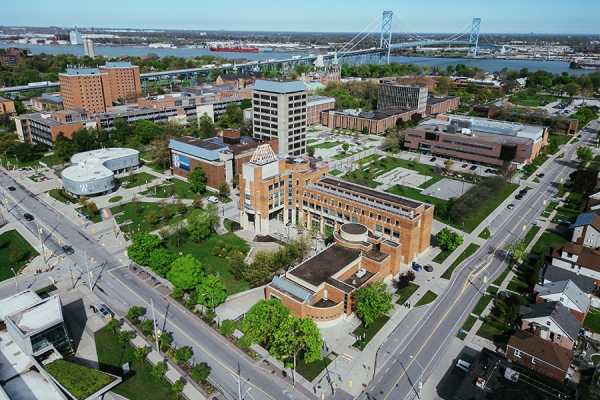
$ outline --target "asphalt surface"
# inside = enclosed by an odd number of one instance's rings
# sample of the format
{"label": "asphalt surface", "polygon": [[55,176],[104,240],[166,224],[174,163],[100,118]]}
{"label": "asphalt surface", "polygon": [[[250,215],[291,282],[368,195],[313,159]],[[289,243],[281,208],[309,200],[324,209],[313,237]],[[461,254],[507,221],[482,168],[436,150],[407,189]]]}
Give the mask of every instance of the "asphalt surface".
{"label": "asphalt surface", "polygon": [[596,121],[589,124],[578,144],[566,146],[564,157],[549,164],[542,172],[546,174],[539,184],[523,183],[520,188],[533,187],[522,200],[513,200],[516,205],[513,210],[504,210],[496,220],[500,227],[480,250],[458,268],[445,292],[439,296],[433,308],[420,320],[418,314],[403,323],[380,349],[377,358],[377,372],[363,394],[359,395],[357,399],[401,399],[412,398],[418,394],[420,381],[427,386],[427,378],[464,322],[470,311],[485,291],[484,277],[488,278],[488,284],[507,268],[507,252],[503,249],[515,241],[523,238],[524,226],[529,228],[545,208],[544,200],[548,201],[557,193],[560,177],[566,180],[577,165],[575,154],[576,148],[582,144],[592,145],[591,136],[595,137],[600,124]]}
{"label": "asphalt surface", "polygon": [[[190,346],[193,352],[193,359],[196,363],[205,362],[212,368],[210,381],[223,392],[226,399],[238,399],[237,372],[241,377],[241,393],[243,399],[303,399],[314,396],[301,386],[292,387],[291,376],[283,378],[281,372],[271,373],[275,369],[260,361],[256,362],[181,306],[169,301],[139,277],[134,271],[124,268],[118,257],[124,253],[122,248],[112,255],[87,232],[91,230],[91,225],[84,229],[80,221],[72,221],[25,189],[3,171],[0,175],[0,184],[4,190],[2,197],[9,199],[3,211],[6,218],[19,220],[37,237],[38,227],[42,229],[41,239],[47,252],[54,251],[60,258],[53,257],[48,265],[57,262],[51,275],[58,280],[71,281],[69,265],[75,277],[74,284],[92,286],[94,293],[103,300],[108,307],[119,315],[124,315],[129,306],[138,305],[147,309],[147,316],[152,317],[151,304],[152,297],[158,325],[162,331],[172,332],[175,344],[179,347]],[[46,286],[48,282],[46,273],[43,278],[35,277],[19,280],[20,288]],[[14,284],[0,285],[3,298],[17,292]],[[64,243],[73,246],[74,254],[65,256],[64,264],[60,259],[64,253],[61,248]],[[33,221],[26,221],[23,216],[26,211],[36,217]],[[92,278],[88,280],[87,269],[92,272]],[[10,186],[16,187],[15,191],[6,190]]]}

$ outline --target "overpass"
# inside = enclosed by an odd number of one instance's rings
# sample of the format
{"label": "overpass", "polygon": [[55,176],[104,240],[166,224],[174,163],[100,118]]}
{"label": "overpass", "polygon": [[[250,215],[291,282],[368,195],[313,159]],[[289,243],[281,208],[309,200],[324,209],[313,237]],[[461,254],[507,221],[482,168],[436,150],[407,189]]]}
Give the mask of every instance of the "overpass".
{"label": "overpass", "polygon": [[10,98],[14,98],[15,94],[34,91],[43,91],[50,88],[60,88],[60,82],[51,82],[44,85],[35,86],[23,85],[25,86],[3,87],[5,88],[0,87],[0,91]]}

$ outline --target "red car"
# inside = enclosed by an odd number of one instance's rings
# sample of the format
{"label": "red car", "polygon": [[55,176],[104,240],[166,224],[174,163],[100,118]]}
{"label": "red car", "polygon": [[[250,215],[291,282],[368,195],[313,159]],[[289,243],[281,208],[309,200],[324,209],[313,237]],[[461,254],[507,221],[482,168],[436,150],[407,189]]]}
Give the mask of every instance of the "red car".
{"label": "red car", "polygon": [[467,168],[468,166],[468,164],[464,164],[463,163],[462,168]]}

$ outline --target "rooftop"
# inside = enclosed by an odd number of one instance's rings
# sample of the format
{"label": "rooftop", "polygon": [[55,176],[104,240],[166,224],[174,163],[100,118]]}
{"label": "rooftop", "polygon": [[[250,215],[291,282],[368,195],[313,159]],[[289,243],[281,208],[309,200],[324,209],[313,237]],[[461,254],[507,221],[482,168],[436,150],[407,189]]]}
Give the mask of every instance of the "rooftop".
{"label": "rooftop", "polygon": [[322,104],[330,102],[335,102],[335,99],[331,97],[325,96],[308,96],[307,98],[307,102],[308,106],[319,104]]}
{"label": "rooftop", "polygon": [[568,370],[573,353],[572,351],[565,348],[526,331],[519,329],[509,340],[508,345],[520,350],[535,358],[546,362],[552,365],[560,368],[564,371]]}
{"label": "rooftop", "polygon": [[414,109],[407,108],[403,107],[391,107],[381,110],[375,110],[368,112],[363,112],[358,110],[350,109],[344,109],[346,110],[337,109],[325,110],[321,112],[333,112],[339,115],[350,115],[367,119],[372,120],[382,120],[394,116],[403,114],[409,112],[414,111]]}
{"label": "rooftop", "polygon": [[538,296],[546,297],[555,294],[563,294],[569,298],[569,300],[576,304],[578,308],[584,312],[587,312],[590,304],[590,299],[572,280],[565,280],[563,281],[553,282],[542,285],[535,285],[534,291],[538,291]]}
{"label": "rooftop", "polygon": [[479,126],[472,125],[469,129],[470,130],[469,134],[462,134],[462,127],[457,127],[456,133],[451,133],[447,131],[447,127],[452,123],[448,121],[437,119],[432,119],[423,122],[417,126],[409,129],[414,131],[438,133],[453,136],[457,138],[470,138],[487,142],[502,144],[514,143],[517,144],[528,144],[533,139],[526,137],[518,137],[516,128],[511,130],[505,129],[498,129],[493,132],[489,129],[484,130]]}
{"label": "rooftop", "polygon": [[[552,258],[562,259],[572,264],[592,270],[596,271],[600,271],[600,251],[591,249],[575,243],[569,242],[563,246],[559,244],[555,245],[552,254]],[[562,258],[562,251],[569,253],[578,255],[576,263],[571,260],[566,260]]]}
{"label": "rooftop", "polygon": [[0,319],[4,320],[8,314],[9,315],[19,310],[26,308],[35,304],[42,300],[35,292],[28,290],[16,294],[0,301]]}
{"label": "rooftop", "polygon": [[[568,335],[570,339],[574,341],[576,340],[581,329],[582,323],[563,305],[557,301],[552,302],[536,303],[525,306],[521,306],[519,311],[522,315],[524,320],[531,320],[537,318],[549,318],[563,331]],[[543,329],[547,329],[545,325],[540,328]]]}
{"label": "rooftop", "polygon": [[287,274],[298,278],[306,282],[315,287],[319,286],[354,261],[359,258],[361,254],[361,250],[348,248],[343,247],[337,244],[333,244],[324,250],[292,270]]}
{"label": "rooftop", "polygon": [[590,212],[584,213],[578,215],[575,223],[574,223],[569,226],[569,229],[572,229],[576,227],[591,225],[597,230],[600,230],[600,215],[594,212]]}
{"label": "rooftop", "polygon": [[116,159],[129,156],[139,155],[139,151],[133,149],[123,148],[108,148],[104,149],[96,150],[75,154],[71,159],[71,166],[64,169],[61,173],[62,177],[71,181],[78,182],[85,182],[102,179],[113,175],[113,171],[103,165],[104,163]]}
{"label": "rooftop", "polygon": [[54,295],[28,307],[8,315],[8,317],[17,327],[21,331],[23,335],[28,335],[49,325],[57,323],[57,321],[62,321],[62,313],[60,299],[58,295]]}
{"label": "rooftop", "polygon": [[443,102],[454,99],[457,97],[455,96],[428,96],[427,99],[427,104],[431,105]]}
{"label": "rooftop", "polygon": [[138,68],[138,66],[136,66],[132,65],[132,63],[128,61],[120,61],[116,62],[106,62],[106,65],[102,67],[111,68]]}
{"label": "rooftop", "polygon": [[98,75],[102,74],[98,68],[67,68],[66,70],[66,74],[64,73],[58,74],[65,76],[65,75],[69,76],[82,75]]}
{"label": "rooftop", "polygon": [[[564,384],[533,370],[515,363],[511,363],[508,359],[484,347],[471,366],[463,381],[454,395],[454,400],[504,400],[508,399],[547,400],[575,400],[576,390]],[[477,387],[478,382],[483,387]]]}
{"label": "rooftop", "polygon": [[[542,277],[542,281],[557,282],[559,281],[570,280],[576,284],[584,293],[591,294],[596,286],[596,280],[592,278],[555,266],[551,264],[546,264],[542,269],[540,276]],[[544,283],[545,286],[548,283]]]}
{"label": "rooftop", "polygon": [[306,90],[305,86],[303,81],[297,80],[271,79],[260,79],[255,82],[254,86],[254,90],[258,91],[262,91],[283,94],[291,93],[296,92],[302,92]]}

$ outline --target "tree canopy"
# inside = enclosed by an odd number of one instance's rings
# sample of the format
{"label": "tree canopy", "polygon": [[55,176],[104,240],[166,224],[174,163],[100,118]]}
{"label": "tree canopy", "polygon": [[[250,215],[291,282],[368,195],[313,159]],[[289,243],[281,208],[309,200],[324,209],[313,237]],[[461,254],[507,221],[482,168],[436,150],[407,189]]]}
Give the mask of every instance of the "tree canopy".
{"label": "tree canopy", "polygon": [[242,329],[245,334],[246,341],[251,344],[260,343],[271,342],[273,338],[273,328],[282,326],[285,320],[289,318],[289,309],[284,306],[279,299],[270,299],[268,300],[262,300],[252,306],[252,308],[247,312],[245,317],[242,322]]}
{"label": "tree canopy", "polygon": [[190,184],[190,188],[193,192],[198,193],[204,192],[206,189],[206,184],[207,180],[206,175],[201,165],[197,164],[192,171],[188,176],[188,181]]}
{"label": "tree canopy", "polygon": [[436,238],[438,239],[438,243],[439,247],[445,250],[450,251],[454,250],[462,244],[464,240],[462,236],[454,231],[450,231],[446,226],[436,234]]}
{"label": "tree canopy", "polygon": [[370,285],[361,287],[353,293],[354,309],[358,317],[362,320],[364,325],[367,326],[372,323],[378,318],[393,309],[392,299],[392,295],[386,291],[386,284],[382,281]]}
{"label": "tree canopy", "polygon": [[129,258],[133,261],[140,265],[150,265],[151,253],[163,246],[163,244],[159,237],[144,231],[135,234],[132,238],[132,243],[127,249]]}
{"label": "tree canopy", "polygon": [[217,275],[210,274],[203,279],[196,287],[197,298],[197,302],[207,307],[215,307],[224,302],[227,296],[226,288],[221,279]]}
{"label": "tree canopy", "polygon": [[171,269],[166,275],[168,280],[175,286],[187,290],[195,288],[204,278],[204,272],[201,263],[193,255],[189,254],[175,260],[171,265]]}

